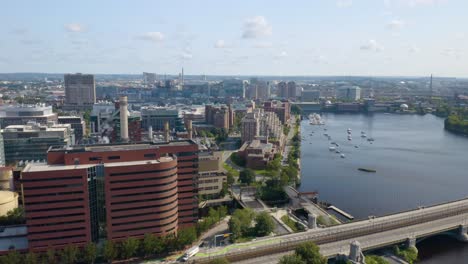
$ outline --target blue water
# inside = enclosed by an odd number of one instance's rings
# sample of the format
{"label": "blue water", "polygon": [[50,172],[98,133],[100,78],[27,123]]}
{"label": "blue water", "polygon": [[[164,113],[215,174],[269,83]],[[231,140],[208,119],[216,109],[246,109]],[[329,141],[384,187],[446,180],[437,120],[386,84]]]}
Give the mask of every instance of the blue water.
{"label": "blue water", "polygon": [[[310,126],[308,120],[304,120],[301,125],[302,136],[306,139],[302,141],[301,156],[302,176],[301,191],[318,191],[320,200],[329,202],[358,218],[366,218],[370,215],[382,215],[412,209],[422,205],[429,205],[462,198],[468,196],[468,138],[452,134],[443,129],[443,119],[430,115],[407,115],[385,114],[364,115],[348,114],[323,114],[325,126]],[[431,256],[430,262],[425,262],[423,253],[423,263],[452,263],[449,254],[445,251]],[[338,149],[347,157],[342,159],[339,154],[328,150],[331,141],[340,145]],[[468,259],[468,246],[457,247],[457,259],[461,253]],[[361,130],[376,140],[372,144],[365,138],[361,138]],[[375,169],[376,173],[357,171],[359,167]],[[347,128],[352,128],[352,141],[347,140]],[[324,133],[331,135],[331,140],[326,137]],[[438,257],[443,257],[439,262]],[[422,246],[431,245],[427,243]]]}

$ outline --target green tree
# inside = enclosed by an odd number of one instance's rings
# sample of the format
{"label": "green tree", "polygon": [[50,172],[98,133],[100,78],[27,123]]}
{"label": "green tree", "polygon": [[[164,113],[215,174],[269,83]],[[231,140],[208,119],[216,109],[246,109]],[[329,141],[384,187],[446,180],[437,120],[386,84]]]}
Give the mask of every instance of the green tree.
{"label": "green tree", "polygon": [[239,219],[232,216],[228,223],[229,229],[232,234],[231,237],[232,241],[233,239],[234,241],[242,236],[242,227],[241,223]]}
{"label": "green tree", "polygon": [[327,263],[327,259],[320,254],[319,249],[319,248],[315,243],[311,242],[305,242],[301,244],[296,248],[295,253],[299,256],[308,264],[325,264]]}
{"label": "green tree", "polygon": [[117,257],[117,250],[114,242],[110,240],[107,240],[106,242],[105,240],[103,254],[105,259],[110,263]]}
{"label": "green tree", "polygon": [[189,228],[184,228],[179,231],[177,235],[177,247],[180,249],[184,248],[185,246],[189,245],[194,242],[197,238],[197,233],[195,227],[187,227]]}
{"label": "green tree", "polygon": [[230,262],[225,258],[218,258],[216,259],[215,259],[209,262],[211,264],[229,264]]}
{"label": "green tree", "polygon": [[257,236],[265,236],[270,234],[274,230],[275,224],[271,216],[266,212],[262,212],[257,215],[255,219],[256,223],[254,228]]}
{"label": "green tree", "polygon": [[38,262],[38,257],[34,252],[30,252],[26,254],[25,257],[24,263],[27,264],[37,264]]}
{"label": "green tree", "polygon": [[23,258],[21,254],[20,254],[15,250],[11,250],[8,254],[0,257],[0,263],[5,264],[22,264],[23,262]]}
{"label": "green tree", "polygon": [[280,264],[306,264],[306,262],[299,256],[295,254],[288,254],[290,255],[285,255],[280,258],[279,263]]}
{"label": "green tree", "polygon": [[226,176],[227,174],[227,184],[230,185],[234,184],[235,183],[235,179],[233,173],[231,171],[227,171]]}
{"label": "green tree", "polygon": [[253,182],[255,181],[255,172],[253,170],[249,169],[244,169],[246,170],[241,171],[239,177],[240,182],[245,184],[249,185]]}
{"label": "green tree", "polygon": [[60,253],[60,257],[61,263],[72,264],[78,261],[78,255],[79,251],[77,246],[73,245],[66,245]]}
{"label": "green tree", "polygon": [[95,244],[91,242],[88,242],[84,248],[83,253],[83,261],[89,264],[95,263],[94,262],[97,256],[97,248]]}
{"label": "green tree", "polygon": [[54,249],[53,248],[49,248],[46,253],[44,257],[45,257],[46,261],[45,263],[55,264],[57,262],[56,257],[56,253]]}
{"label": "green tree", "polygon": [[155,242],[154,253],[156,254],[160,254],[164,253],[167,248],[166,241],[165,237],[157,236]]}
{"label": "green tree", "polygon": [[146,233],[142,242],[143,251],[146,256],[148,256],[154,254],[155,252],[156,247],[157,239],[155,235],[151,233]]}
{"label": "green tree", "polygon": [[121,243],[121,253],[122,259],[128,259],[136,255],[137,251],[139,247],[139,240],[135,238],[131,237],[129,237]]}
{"label": "green tree", "polygon": [[382,257],[374,255],[369,255],[365,257],[366,264],[389,264],[389,262],[382,258]]}

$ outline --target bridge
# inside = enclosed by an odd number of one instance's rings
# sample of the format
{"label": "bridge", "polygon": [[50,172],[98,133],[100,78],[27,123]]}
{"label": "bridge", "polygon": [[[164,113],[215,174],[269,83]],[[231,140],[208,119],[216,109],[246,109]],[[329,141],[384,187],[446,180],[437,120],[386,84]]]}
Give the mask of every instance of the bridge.
{"label": "bridge", "polygon": [[332,227],[311,229],[305,232],[275,237],[264,238],[251,242],[232,245],[219,249],[209,249],[192,259],[190,263],[207,263],[216,258],[224,257],[233,262],[246,263],[277,263],[280,256],[291,253],[300,243],[311,241],[319,245],[321,253],[328,258],[332,258],[343,255],[349,256],[359,263],[360,257],[354,252],[350,252],[351,244],[360,251],[365,251],[404,243],[410,246],[415,246],[418,241],[427,237],[439,234],[449,234],[464,242],[468,242],[467,228],[468,224],[468,198],[456,201],[450,202],[429,207],[420,207],[414,210],[378,217],[371,217],[367,220],[353,222]]}

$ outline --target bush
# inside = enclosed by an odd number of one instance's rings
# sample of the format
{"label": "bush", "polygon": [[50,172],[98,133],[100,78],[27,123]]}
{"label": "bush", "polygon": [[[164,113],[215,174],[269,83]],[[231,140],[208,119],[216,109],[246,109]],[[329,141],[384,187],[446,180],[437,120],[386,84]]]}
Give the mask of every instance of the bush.
{"label": "bush", "polygon": [[258,236],[266,236],[270,234],[274,230],[275,226],[274,220],[272,218],[269,213],[265,212],[262,212],[257,215],[255,219],[256,223],[254,229],[257,237]]}

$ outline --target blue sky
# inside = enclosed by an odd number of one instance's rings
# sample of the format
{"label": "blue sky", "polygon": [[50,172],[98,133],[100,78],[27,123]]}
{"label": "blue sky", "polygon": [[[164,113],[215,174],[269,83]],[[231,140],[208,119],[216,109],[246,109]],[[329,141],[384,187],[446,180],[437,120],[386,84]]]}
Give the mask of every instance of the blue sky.
{"label": "blue sky", "polygon": [[358,0],[248,1],[196,0],[188,1],[126,0],[34,1],[16,0],[0,2],[2,13],[0,17],[0,72],[39,72],[132,73],[150,72],[174,74],[183,66],[187,74],[270,75],[329,75],[416,76],[427,75],[468,77],[468,0]]}

